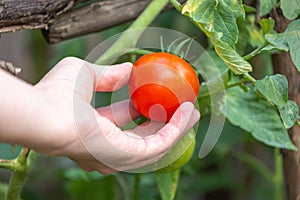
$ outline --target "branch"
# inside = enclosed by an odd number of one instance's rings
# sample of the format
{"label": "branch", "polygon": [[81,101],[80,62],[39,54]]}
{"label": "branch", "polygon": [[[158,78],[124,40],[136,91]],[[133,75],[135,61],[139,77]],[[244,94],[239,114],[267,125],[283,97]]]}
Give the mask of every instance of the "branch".
{"label": "branch", "polygon": [[0,33],[7,32],[12,32],[23,29],[43,29],[41,28],[47,29],[49,23],[55,19],[55,17],[63,13],[72,8],[76,0],[46,0],[48,1],[42,0],[0,0]]}
{"label": "branch", "polygon": [[14,163],[14,160],[4,159],[0,159],[0,168],[9,169],[10,170],[14,170],[14,166],[12,165],[14,165],[13,161]]}
{"label": "branch", "polygon": [[96,2],[64,14],[60,16],[54,21],[49,25],[49,29],[45,31],[45,37],[49,43],[55,43],[78,36],[100,31],[101,30],[135,19],[143,11],[148,4],[149,4],[150,0],[129,0],[125,1],[115,0],[103,0],[105,1]]}
{"label": "branch", "polygon": [[[24,29],[43,29],[46,40],[50,43],[56,43],[68,39],[100,31],[132,20],[138,17],[141,13],[152,0],[127,0],[123,1],[117,0],[104,0],[96,2],[92,0],[0,0],[0,33],[7,32],[13,32]],[[165,10],[171,9],[172,5],[168,5]],[[186,1],[184,0],[179,0],[178,5]]]}

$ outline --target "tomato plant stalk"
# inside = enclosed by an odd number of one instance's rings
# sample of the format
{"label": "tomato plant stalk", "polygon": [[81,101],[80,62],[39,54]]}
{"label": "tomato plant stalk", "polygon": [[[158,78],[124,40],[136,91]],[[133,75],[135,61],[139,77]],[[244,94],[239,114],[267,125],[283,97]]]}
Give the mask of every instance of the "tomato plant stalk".
{"label": "tomato plant stalk", "polygon": [[[125,50],[130,48],[134,48],[135,45],[144,28],[148,27],[149,25],[162,10],[166,5],[168,2],[168,0],[153,0],[141,14],[129,27],[126,31],[122,33],[122,34],[107,51],[97,59],[95,63],[98,64],[111,64],[116,59],[115,57],[116,53],[120,51],[121,48],[121,50]],[[131,30],[135,30],[136,28],[135,34],[132,33]]]}
{"label": "tomato plant stalk", "polygon": [[20,199],[20,194],[25,183],[27,177],[37,157],[37,153],[27,148],[23,148],[20,153],[18,157],[10,162],[9,161],[10,166],[8,168],[12,170],[13,171],[13,175],[11,176],[7,191],[5,196],[5,200],[16,200]]}

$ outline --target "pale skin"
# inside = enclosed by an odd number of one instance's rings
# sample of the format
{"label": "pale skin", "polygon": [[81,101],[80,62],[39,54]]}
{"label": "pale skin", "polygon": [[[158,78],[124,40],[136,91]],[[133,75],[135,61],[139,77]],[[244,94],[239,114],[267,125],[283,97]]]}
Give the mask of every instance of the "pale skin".
{"label": "pale skin", "polygon": [[0,89],[1,93],[0,104],[0,142],[20,145],[31,148],[40,153],[53,156],[66,156],[73,160],[82,168],[89,171],[97,170],[101,173],[108,174],[116,171],[131,170],[154,162],[161,158],[199,119],[200,115],[192,103],[183,103],[174,114],[169,122],[165,124],[159,122],[143,124],[132,130],[122,130],[121,127],[140,116],[128,99],[118,102],[106,107],[94,108],[90,104],[92,99],[93,91],[103,92],[108,91],[114,91],[126,85],[130,76],[132,64],[126,63],[110,66],[101,66],[92,64],[77,58],[70,57],[62,60],[35,85],[28,84],[0,69]]}

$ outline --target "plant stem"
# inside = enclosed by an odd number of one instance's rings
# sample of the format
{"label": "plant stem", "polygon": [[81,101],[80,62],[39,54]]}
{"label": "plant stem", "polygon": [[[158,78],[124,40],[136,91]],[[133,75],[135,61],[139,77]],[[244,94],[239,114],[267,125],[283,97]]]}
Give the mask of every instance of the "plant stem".
{"label": "plant stem", "polygon": [[256,83],[256,81],[250,74],[246,73],[243,74],[243,75],[245,79],[249,81],[254,84]]}
{"label": "plant stem", "polygon": [[[129,48],[134,48],[134,47],[140,36],[143,32],[143,28],[145,28],[149,26],[149,25],[161,11],[165,6],[168,2],[168,0],[153,0],[141,14],[131,25],[114,43],[95,63],[98,64],[109,64],[113,63],[120,54],[121,53],[125,51]],[[130,30],[133,30],[136,29],[136,30],[137,31],[133,32]]]}
{"label": "plant stem", "polygon": [[[238,86],[246,82],[247,80],[244,78],[236,82],[230,84],[226,84],[224,85],[224,89],[226,89]],[[210,92],[207,90],[206,89],[204,93],[201,93],[201,91],[198,97],[198,99],[200,99],[211,95],[215,93],[219,92],[221,91],[216,90],[212,92]],[[204,89],[200,90],[203,91],[203,90]]]}
{"label": "plant stem", "polygon": [[275,173],[273,178],[274,192],[274,199],[276,200],[280,200],[284,199],[283,186],[283,159],[279,149],[277,148],[275,148],[274,155],[275,164]]}
{"label": "plant stem", "polygon": [[232,155],[236,158],[242,162],[246,163],[247,164],[252,167],[265,178],[269,181],[272,182],[274,178],[273,174],[269,168],[263,163],[259,160],[253,156],[247,153],[231,152],[231,156]]}
{"label": "plant stem", "polygon": [[138,199],[139,195],[139,189],[140,177],[140,173],[139,175],[138,173],[134,175],[134,186],[133,191],[132,200],[138,200],[139,198]]}
{"label": "plant stem", "polygon": [[298,120],[296,120],[296,124],[300,127],[300,121]]}
{"label": "plant stem", "polygon": [[151,53],[153,53],[153,51],[141,49],[139,49],[135,48],[130,50],[125,54],[132,54],[139,55],[143,55]]}
{"label": "plant stem", "polygon": [[14,166],[13,174],[11,177],[9,182],[8,189],[5,196],[5,200],[19,200],[20,198],[20,194],[25,183],[27,177],[37,157],[37,154],[33,151],[27,148],[23,148],[20,153],[18,157],[14,160],[13,159]]}
{"label": "plant stem", "polygon": [[176,10],[181,13],[182,7],[182,5],[176,0],[169,0],[169,1]]}
{"label": "plant stem", "polygon": [[118,173],[114,174],[115,177],[120,186],[124,196],[124,200],[128,200],[132,199],[130,197],[129,189],[126,182],[125,183],[124,179],[120,173]]}
{"label": "plant stem", "polygon": [[245,83],[246,79],[241,79],[241,80],[234,83],[229,84],[225,86],[225,89],[235,87],[240,85],[244,83]]}
{"label": "plant stem", "polygon": [[250,53],[244,56],[243,57],[244,60],[249,60],[259,54],[262,49],[268,45],[268,43],[266,42],[264,43],[260,46],[254,50]]}
{"label": "plant stem", "polygon": [[14,164],[14,160],[2,159],[0,159],[0,167],[5,169],[14,170],[15,169]]}

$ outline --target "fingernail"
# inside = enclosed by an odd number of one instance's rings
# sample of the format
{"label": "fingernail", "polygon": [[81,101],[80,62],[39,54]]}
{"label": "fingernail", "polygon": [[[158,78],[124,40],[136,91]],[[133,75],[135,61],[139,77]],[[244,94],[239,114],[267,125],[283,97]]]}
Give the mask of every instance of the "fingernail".
{"label": "fingernail", "polygon": [[126,66],[126,65],[132,67],[134,65],[130,62],[126,62],[119,65]]}
{"label": "fingernail", "polygon": [[181,104],[182,109],[187,110],[185,111],[190,111],[194,109],[194,107],[193,103],[189,102],[185,102]]}

